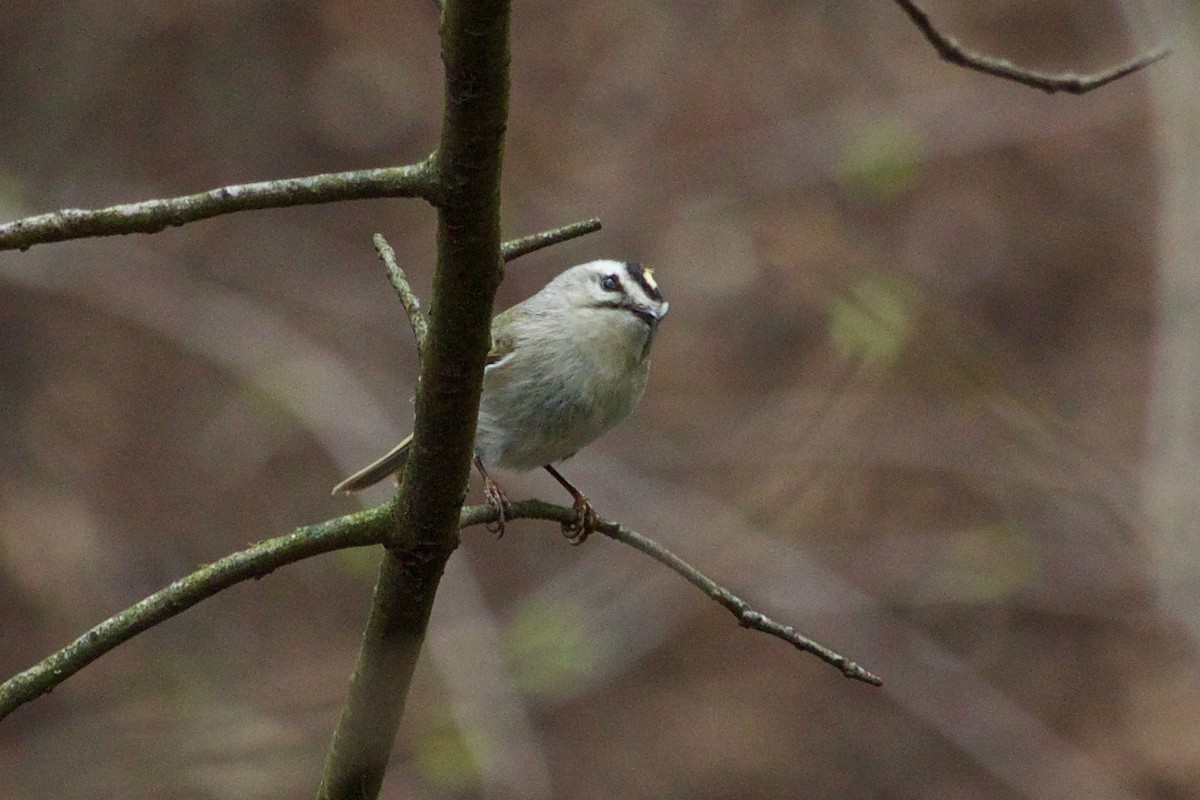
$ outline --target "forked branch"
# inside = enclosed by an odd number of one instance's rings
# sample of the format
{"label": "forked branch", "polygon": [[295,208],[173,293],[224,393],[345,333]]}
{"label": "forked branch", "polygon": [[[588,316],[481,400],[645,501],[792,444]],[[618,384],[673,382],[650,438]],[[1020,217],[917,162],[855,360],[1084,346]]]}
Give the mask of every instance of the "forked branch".
{"label": "forked branch", "polygon": [[[399,264],[394,250],[383,235],[376,233],[373,238],[373,244],[385,266],[389,279],[401,302],[414,333],[419,356],[424,353],[428,331],[428,322],[421,309],[420,302],[408,281],[406,274]],[[507,262],[549,246],[560,243],[600,230],[602,222],[597,218],[591,218],[505,242],[501,246],[502,261]]]}
{"label": "forked branch", "polygon": [[[290,534],[266,540],[204,566],[93,627],[71,643],[0,685],[0,720],[23,705],[49,692],[86,666],[123,643],[240,582],[259,579],[284,566],[337,550],[380,544],[395,548],[404,544],[389,540],[395,531],[391,518],[395,508],[389,503],[365,511],[299,529]],[[735,615],[740,625],[775,636],[837,668],[844,676],[875,685],[883,683],[877,676],[845,657],[752,609],[745,601],[657,542],[610,520],[601,520],[597,532],[631,547],[671,569]],[[576,518],[574,509],[533,500],[512,503],[506,514],[508,520],[525,519],[570,523]],[[464,507],[460,514],[460,528],[495,523],[498,511],[490,503]]]}

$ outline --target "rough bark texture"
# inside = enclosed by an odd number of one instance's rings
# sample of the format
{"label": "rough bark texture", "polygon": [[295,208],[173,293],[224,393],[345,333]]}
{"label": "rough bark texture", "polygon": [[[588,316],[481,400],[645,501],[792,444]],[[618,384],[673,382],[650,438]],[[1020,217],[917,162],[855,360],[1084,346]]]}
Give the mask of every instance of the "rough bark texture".
{"label": "rough bark texture", "polygon": [[502,275],[500,227],[500,184],[508,93],[508,0],[448,0],[443,7],[441,31],[446,84],[442,137],[437,155],[438,261],[433,284],[429,335],[417,397],[414,445],[402,487],[397,522],[402,547],[386,551],[350,692],[329,752],[319,799],[377,797],[445,563],[458,544],[459,509],[465,497],[485,358],[489,347],[493,297]]}

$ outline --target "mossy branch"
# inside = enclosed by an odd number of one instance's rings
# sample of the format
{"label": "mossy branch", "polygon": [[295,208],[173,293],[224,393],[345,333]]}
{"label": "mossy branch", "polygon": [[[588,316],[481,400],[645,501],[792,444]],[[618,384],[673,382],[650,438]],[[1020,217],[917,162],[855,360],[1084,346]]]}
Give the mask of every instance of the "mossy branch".
{"label": "mossy branch", "polygon": [[[206,565],[93,627],[68,645],[0,684],[0,720],[25,704],[51,691],[80,670],[121,644],[238,583],[262,578],[281,567],[336,550],[381,544],[402,552],[410,543],[395,540],[394,501],[358,513],[300,528],[289,534],[269,539]],[[614,521],[601,518],[596,532],[634,548],[669,568],[734,614],[741,625],[772,635],[831,664],[845,676],[876,685],[882,683],[875,675],[835,652],[752,609],[748,603],[657,542]],[[535,500],[512,503],[505,516],[509,520],[542,520],[563,524],[575,521],[574,509]],[[498,511],[490,503],[462,507],[457,525],[462,529],[496,522]]]}
{"label": "mossy branch", "polygon": [[444,0],[440,17],[441,46],[445,75],[443,121],[436,162],[437,256],[428,326],[416,395],[413,443],[398,496],[395,518],[403,548],[390,547],[383,556],[356,668],[351,679],[348,696],[328,751],[318,800],[359,800],[378,796],[445,563],[458,545],[458,514],[466,493],[486,355],[489,349],[493,299],[502,276],[500,191],[509,91],[509,0]]}
{"label": "mossy branch", "polygon": [[225,186],[200,193],[171,198],[161,198],[94,209],[67,209],[25,218],[0,225],[0,250],[26,250],[36,244],[137,233],[156,233],[168,228],[235,212],[387,197],[415,197],[437,202],[436,153],[416,164]]}
{"label": "mossy branch", "polygon": [[247,580],[262,578],[282,566],[338,549],[382,543],[394,534],[391,505],[383,506],[298,529],[290,534],[266,540],[200,568],[99,624],[37,664],[0,684],[0,720],[22,705],[48,692],[84,667],[121,644],[231,586]]}

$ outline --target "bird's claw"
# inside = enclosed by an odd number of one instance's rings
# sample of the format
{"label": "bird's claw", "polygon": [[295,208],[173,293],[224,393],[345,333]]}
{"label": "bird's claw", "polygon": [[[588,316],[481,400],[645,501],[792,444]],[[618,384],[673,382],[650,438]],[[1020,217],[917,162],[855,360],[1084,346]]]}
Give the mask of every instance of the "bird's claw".
{"label": "bird's claw", "polygon": [[563,534],[572,546],[578,546],[584,543],[590,535],[599,528],[599,518],[587,498],[582,495],[578,495],[573,504],[573,510],[575,517],[571,523],[562,523],[562,530]]}
{"label": "bird's claw", "polygon": [[510,505],[506,496],[499,486],[490,477],[485,480],[484,493],[485,499],[497,511],[497,519],[493,522],[486,525],[487,530],[495,534],[497,539],[501,538],[504,534],[507,514]]}

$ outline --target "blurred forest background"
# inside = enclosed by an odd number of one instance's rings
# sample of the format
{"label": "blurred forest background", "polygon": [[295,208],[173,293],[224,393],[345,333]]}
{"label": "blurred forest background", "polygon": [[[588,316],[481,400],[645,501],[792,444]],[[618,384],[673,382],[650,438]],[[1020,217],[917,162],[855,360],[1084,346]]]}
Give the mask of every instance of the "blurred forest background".
{"label": "blurred forest background", "polygon": [[[510,264],[499,304],[521,300],[567,265],[606,256],[652,265],[673,307],[659,338],[647,397],[633,418],[563,468],[604,513],[660,540],[763,609],[875,670],[887,685],[872,689],[735,622],[674,575],[602,537],[571,549],[550,524],[514,523],[502,541],[474,528],[451,564],[384,793],[387,798],[1191,798],[1200,796],[1200,461],[1200,155],[1199,5],[1181,0],[929,0],[937,24],[970,46],[1036,69],[1095,71],[1168,40],[1176,55],[1145,73],[1082,97],[1051,96],[945,65],[889,0],[525,2],[513,8],[513,89],[503,195],[509,238],[597,214],[604,231]],[[386,497],[331,498],[328,488],[409,430],[415,361],[411,334],[369,241],[384,232],[427,299],[435,216],[421,201],[395,200],[238,214],[152,235],[41,246],[0,256],[0,669],[7,677],[176,577],[242,546]],[[436,145],[442,79],[432,1],[7,0],[0,20],[0,218],[188,193],[231,183],[417,161]],[[379,552],[365,549],[316,559],[235,588],[138,638],[0,723],[0,797],[273,798],[312,796],[354,660]],[[504,479],[509,495],[567,499],[541,472]]]}

